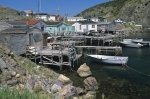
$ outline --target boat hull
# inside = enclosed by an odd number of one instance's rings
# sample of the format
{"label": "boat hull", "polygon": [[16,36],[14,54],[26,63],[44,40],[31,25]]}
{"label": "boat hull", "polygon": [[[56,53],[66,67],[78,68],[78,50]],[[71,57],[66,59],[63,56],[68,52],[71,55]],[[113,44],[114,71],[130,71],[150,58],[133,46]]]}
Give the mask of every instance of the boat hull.
{"label": "boat hull", "polygon": [[93,61],[97,61],[96,60],[100,62],[105,64],[109,64],[120,65],[127,64],[128,60],[128,57],[114,56],[98,55],[87,55],[95,60]]}

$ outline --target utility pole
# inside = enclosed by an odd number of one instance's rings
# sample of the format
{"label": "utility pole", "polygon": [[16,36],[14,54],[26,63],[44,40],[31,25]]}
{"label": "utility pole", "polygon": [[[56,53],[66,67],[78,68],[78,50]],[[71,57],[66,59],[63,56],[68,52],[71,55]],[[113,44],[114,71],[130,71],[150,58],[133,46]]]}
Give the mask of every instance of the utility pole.
{"label": "utility pole", "polygon": [[42,12],[41,11],[41,0],[38,0],[38,13]]}
{"label": "utility pole", "polygon": [[57,15],[59,15],[60,10],[59,7],[55,10],[57,11]]}

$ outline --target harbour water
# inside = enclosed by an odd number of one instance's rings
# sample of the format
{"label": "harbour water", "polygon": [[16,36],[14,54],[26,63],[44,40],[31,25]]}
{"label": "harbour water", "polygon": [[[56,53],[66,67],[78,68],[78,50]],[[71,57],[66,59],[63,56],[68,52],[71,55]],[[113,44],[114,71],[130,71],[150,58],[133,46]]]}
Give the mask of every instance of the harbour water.
{"label": "harbour water", "polygon": [[[136,94],[131,91],[126,92],[125,90],[121,93],[115,92],[118,88],[110,88],[110,90],[114,90],[114,93],[116,94],[117,93],[122,96],[123,95],[125,94],[125,96],[133,99],[134,96],[137,99],[137,95],[140,99],[149,99],[150,93],[150,48],[148,47],[146,48],[123,48],[123,56],[127,56],[129,57],[128,64],[126,64],[130,67],[125,68],[127,69],[118,66],[104,65],[100,64],[90,60],[91,59],[86,59],[86,61],[91,68],[95,77],[99,80],[99,83],[101,83],[102,78],[104,81],[114,83],[114,86],[110,85],[110,87],[118,87],[122,84],[118,84],[121,82],[121,83],[125,81],[129,83],[123,83],[124,87],[128,86],[127,90],[129,88],[128,84],[132,86],[129,87],[136,92],[137,92]],[[150,32],[146,32],[142,33],[136,34],[136,38],[142,38],[145,40],[150,41]],[[107,96],[107,94],[111,94],[107,88],[105,88],[101,87],[104,88],[99,90],[99,95],[103,94],[101,93],[104,92]],[[133,36],[128,37],[130,38],[135,38],[134,34]],[[141,95],[139,96],[138,96],[139,93]],[[124,97],[120,98],[122,99],[122,98],[124,99]],[[136,89],[133,89],[135,88],[136,86]],[[129,95],[126,95],[128,93]],[[107,87],[107,84],[106,85]],[[133,87],[134,85],[134,88]],[[108,91],[105,91],[106,90]],[[130,95],[131,94],[131,97]]]}

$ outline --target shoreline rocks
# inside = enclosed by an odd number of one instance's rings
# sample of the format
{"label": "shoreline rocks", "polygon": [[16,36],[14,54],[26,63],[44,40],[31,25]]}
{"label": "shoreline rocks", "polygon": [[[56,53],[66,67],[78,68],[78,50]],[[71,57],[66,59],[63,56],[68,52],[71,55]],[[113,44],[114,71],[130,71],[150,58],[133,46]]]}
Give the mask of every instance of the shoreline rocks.
{"label": "shoreline rocks", "polygon": [[85,63],[79,67],[77,71],[77,72],[80,77],[84,77],[85,79],[84,78],[83,83],[84,89],[80,88],[76,89],[78,90],[78,94],[84,93],[83,94],[81,97],[84,99],[95,99],[96,97],[96,92],[98,89],[99,88],[98,83],[95,77],[92,77],[92,73],[89,66],[85,65],[87,64]]}
{"label": "shoreline rocks", "polygon": [[84,82],[84,86],[87,91],[94,91],[98,90],[99,86],[98,88],[98,84],[97,81],[95,77],[89,77],[85,79]]}
{"label": "shoreline rocks", "polygon": [[78,75],[81,77],[87,77],[91,75],[92,75],[92,73],[89,67],[90,66],[85,65],[87,64],[85,63],[79,67],[77,71]]}

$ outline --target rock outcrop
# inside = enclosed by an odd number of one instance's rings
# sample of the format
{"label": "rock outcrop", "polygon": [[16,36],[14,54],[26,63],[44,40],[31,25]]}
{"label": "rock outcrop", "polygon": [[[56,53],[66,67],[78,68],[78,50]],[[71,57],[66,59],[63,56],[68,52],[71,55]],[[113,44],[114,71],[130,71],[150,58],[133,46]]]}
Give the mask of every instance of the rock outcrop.
{"label": "rock outcrop", "polygon": [[98,90],[98,85],[97,81],[95,77],[89,77],[85,79],[84,82],[84,86],[86,90],[90,91],[94,91]]}
{"label": "rock outcrop", "polygon": [[91,75],[92,75],[92,73],[89,67],[90,66],[85,65],[87,64],[85,63],[79,67],[77,71],[78,75],[81,77],[87,77]]}
{"label": "rock outcrop", "polygon": [[84,99],[96,99],[96,92],[98,89],[99,88],[98,83],[95,77],[92,77],[92,73],[89,66],[85,65],[87,64],[85,63],[79,67],[77,71],[78,75],[81,77],[85,77],[84,81],[83,82],[84,89],[83,89],[79,87],[76,88],[76,90],[79,96],[81,94],[84,96],[80,96]]}

